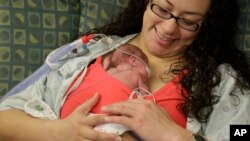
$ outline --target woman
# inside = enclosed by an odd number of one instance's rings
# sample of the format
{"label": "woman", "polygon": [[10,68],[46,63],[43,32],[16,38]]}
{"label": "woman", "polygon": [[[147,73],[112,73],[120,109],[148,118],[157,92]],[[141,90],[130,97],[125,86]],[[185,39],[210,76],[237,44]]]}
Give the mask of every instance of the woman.
{"label": "woman", "polygon": [[[125,38],[129,43],[140,47],[145,52],[149,59],[149,64],[152,69],[152,74],[148,83],[150,91],[154,94],[167,87],[169,83],[174,83],[178,91],[186,100],[182,102],[173,104],[173,108],[178,107],[180,111],[187,117],[186,129],[180,127],[170,118],[169,114],[153,103],[148,101],[135,100],[119,103],[104,107],[102,111],[122,115],[120,116],[100,116],[86,117],[87,113],[98,102],[98,94],[81,106],[67,118],[62,120],[43,120],[29,117],[20,110],[5,110],[0,113],[1,126],[0,131],[0,140],[56,140],[65,141],[70,140],[74,141],[81,140],[95,140],[99,141],[122,140],[115,135],[95,132],[92,127],[104,122],[114,122],[123,124],[134,130],[138,136],[147,141],[173,141],[210,140],[229,140],[229,124],[249,124],[250,111],[246,108],[250,106],[249,89],[250,79],[249,68],[242,53],[237,49],[234,40],[238,10],[236,0],[157,0],[131,0],[128,6],[117,19],[112,23],[100,28],[95,31],[110,35],[117,35]],[[50,99],[45,99],[45,102],[52,106],[55,102]],[[172,81],[176,76],[180,77],[179,81]],[[132,36],[124,36],[134,33],[139,33]],[[1,108],[6,107],[2,103]],[[45,80],[50,82],[50,78]],[[31,97],[24,97],[27,99]]]}

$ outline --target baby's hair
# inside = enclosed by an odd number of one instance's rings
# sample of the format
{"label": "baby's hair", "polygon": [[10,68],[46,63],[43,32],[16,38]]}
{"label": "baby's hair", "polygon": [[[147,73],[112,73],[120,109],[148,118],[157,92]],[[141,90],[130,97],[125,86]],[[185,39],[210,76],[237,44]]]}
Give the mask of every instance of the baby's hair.
{"label": "baby's hair", "polygon": [[138,57],[139,58],[147,64],[148,63],[148,59],[144,52],[139,48],[137,46],[130,44],[124,44],[120,46],[119,49],[120,50],[127,53],[123,53],[123,55],[129,56],[133,55]]}

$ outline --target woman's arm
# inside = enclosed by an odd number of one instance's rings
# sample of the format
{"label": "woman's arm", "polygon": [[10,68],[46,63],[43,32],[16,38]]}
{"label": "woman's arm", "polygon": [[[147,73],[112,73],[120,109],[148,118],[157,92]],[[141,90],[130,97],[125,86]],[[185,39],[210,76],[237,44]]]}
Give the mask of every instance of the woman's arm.
{"label": "woman's arm", "polygon": [[71,115],[66,118],[62,120],[47,120],[35,118],[29,116],[22,111],[18,110],[6,110],[0,112],[0,140],[7,141],[11,140],[12,141],[72,141],[87,140],[106,141],[115,141],[115,139],[119,140],[121,138],[116,135],[103,133],[93,130],[93,127],[96,125],[104,122],[104,117],[106,117],[102,115],[98,116],[87,116],[90,109],[95,105],[98,100],[98,95],[95,96],[82,105],[77,108]]}
{"label": "woman's arm", "polygon": [[34,140],[39,141],[44,141],[44,140],[48,141],[52,141],[53,139],[54,138],[49,138],[53,133],[52,134],[50,130],[55,124],[56,126],[56,121],[44,120],[33,118],[29,116],[22,111],[12,109],[14,110],[9,110],[1,111],[0,114],[0,125],[1,123],[0,130],[0,140],[7,141],[18,141],[18,140],[22,141],[27,140],[25,141],[30,141]]}

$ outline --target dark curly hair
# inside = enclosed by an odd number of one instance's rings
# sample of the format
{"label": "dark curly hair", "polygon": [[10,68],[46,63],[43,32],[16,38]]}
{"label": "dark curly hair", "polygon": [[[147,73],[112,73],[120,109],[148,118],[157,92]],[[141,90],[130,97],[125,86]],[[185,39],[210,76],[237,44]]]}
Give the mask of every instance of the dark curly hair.
{"label": "dark curly hair", "polygon": [[[220,98],[212,94],[212,89],[220,83],[221,75],[218,70],[218,66],[224,63],[229,63],[238,74],[237,83],[242,89],[247,88],[249,89],[250,81],[250,68],[243,53],[237,48],[235,41],[236,37],[235,36],[237,29],[237,24],[239,12],[238,4],[236,0],[211,0],[211,5],[210,9],[206,15],[204,22],[200,28],[199,34],[193,44],[185,50],[184,54],[185,62],[181,69],[176,70],[176,68],[171,71],[180,73],[184,71],[181,70],[188,70],[188,72],[184,74],[179,83],[188,93],[188,95],[184,103],[180,105],[181,110],[188,116],[193,116],[200,122],[207,122],[209,116],[213,109],[213,106]],[[108,24],[90,31],[89,33],[103,33],[107,35],[113,35],[124,36],[126,35],[140,32],[142,27],[142,20],[144,12],[150,0],[130,0],[128,5],[115,20]]]}

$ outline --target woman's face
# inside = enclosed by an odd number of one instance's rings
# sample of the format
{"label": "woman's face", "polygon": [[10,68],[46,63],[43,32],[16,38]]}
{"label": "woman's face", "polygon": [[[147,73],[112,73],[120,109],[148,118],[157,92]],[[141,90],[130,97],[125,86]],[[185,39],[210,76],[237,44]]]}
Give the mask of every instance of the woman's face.
{"label": "woman's face", "polygon": [[195,39],[199,31],[199,29],[196,31],[192,31],[184,29],[178,25],[175,18],[171,18],[167,20],[160,17],[154,13],[151,9],[151,4],[159,5],[158,10],[163,13],[170,12],[173,16],[191,21],[200,25],[201,25],[204,19],[204,16],[209,9],[211,0],[152,0],[152,2],[149,2],[148,6],[144,14],[143,21],[143,25],[141,33],[139,36],[141,44],[145,47],[146,51],[153,55],[161,58],[178,56],[182,53],[184,49],[191,45]]}

